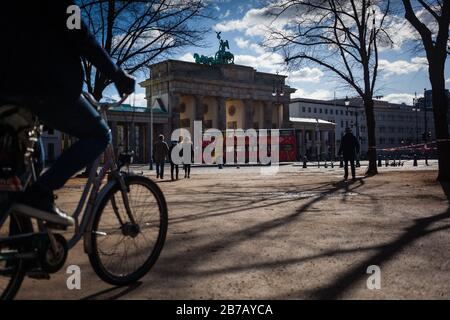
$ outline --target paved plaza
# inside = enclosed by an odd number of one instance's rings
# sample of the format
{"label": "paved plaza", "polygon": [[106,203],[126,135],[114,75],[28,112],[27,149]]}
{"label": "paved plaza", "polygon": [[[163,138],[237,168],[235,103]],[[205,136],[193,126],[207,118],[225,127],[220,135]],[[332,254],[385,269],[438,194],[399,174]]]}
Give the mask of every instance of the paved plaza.
{"label": "paved plaza", "polygon": [[[64,268],[49,280],[41,281],[26,279],[18,295],[18,299],[300,299],[336,298],[343,299],[450,298],[450,230],[449,189],[436,182],[437,164],[433,160],[427,168],[421,160],[416,168],[410,160],[401,167],[381,167],[379,176],[363,178],[365,162],[358,170],[358,179],[353,182],[342,182],[342,170],[339,166],[323,168],[309,162],[307,170],[297,163],[280,166],[278,172],[261,172],[261,167],[226,167],[221,170],[215,167],[192,168],[191,179],[169,182],[170,172],[167,166],[165,180],[158,182],[166,197],[169,208],[169,229],[166,244],[156,265],[140,283],[132,287],[114,288],[102,282],[94,273],[80,243],[69,254],[67,265],[77,264],[82,270],[81,290],[68,290],[66,286],[67,275]],[[73,209],[80,197],[83,179],[72,179],[60,193],[58,201],[64,209]],[[367,267],[377,265],[381,272],[381,289],[372,291],[367,288]],[[154,178],[155,173],[144,166],[134,166],[134,170]]]}

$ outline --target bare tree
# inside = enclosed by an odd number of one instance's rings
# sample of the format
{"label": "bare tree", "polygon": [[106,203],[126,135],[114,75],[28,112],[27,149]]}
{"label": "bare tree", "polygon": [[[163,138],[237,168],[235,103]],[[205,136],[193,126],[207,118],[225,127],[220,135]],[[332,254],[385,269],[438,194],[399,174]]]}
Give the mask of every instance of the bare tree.
{"label": "bare tree", "polygon": [[[417,0],[419,10],[424,10],[429,17],[431,16],[434,21],[430,23],[425,23],[419,19],[417,12],[413,7],[410,0],[402,0],[405,11],[405,17],[418,32],[425,50],[429,66],[428,70],[432,89],[432,100],[439,161],[439,166],[438,181],[450,181],[450,150],[449,131],[447,119],[448,111],[448,99],[445,88],[445,62],[450,50],[448,45],[449,37],[450,15],[450,1],[446,0],[437,0],[431,1]],[[430,26],[436,26],[432,29]]]}
{"label": "bare tree", "polygon": [[[127,1],[109,0],[80,0],[78,2],[82,10],[84,18],[90,30],[116,62],[120,66],[130,74],[134,74],[145,69],[150,63],[167,56],[178,49],[190,45],[200,45],[205,31],[194,22],[199,19],[207,17],[205,0],[131,0]],[[105,89],[112,82],[99,71],[95,69],[90,62],[84,59],[83,63],[86,74],[85,81],[88,91],[94,95],[97,99],[101,98]]]}
{"label": "bare tree", "polygon": [[391,40],[384,28],[385,20],[390,10],[390,1],[376,1],[376,7],[374,1],[366,0],[286,0],[274,2],[269,11],[277,19],[283,19],[286,15],[295,17],[288,22],[284,28],[275,28],[271,31],[271,35],[266,43],[275,50],[283,52],[286,62],[296,69],[307,63],[313,63],[338,76],[362,98],[365,110],[368,133],[368,154],[369,164],[366,174],[371,175],[377,174],[374,105],[373,97],[378,73],[378,48],[381,41],[384,45],[391,44]]}

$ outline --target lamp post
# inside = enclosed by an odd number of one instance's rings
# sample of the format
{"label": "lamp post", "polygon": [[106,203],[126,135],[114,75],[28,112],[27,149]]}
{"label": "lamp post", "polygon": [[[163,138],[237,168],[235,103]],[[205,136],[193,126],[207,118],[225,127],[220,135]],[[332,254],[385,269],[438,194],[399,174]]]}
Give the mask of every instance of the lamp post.
{"label": "lamp post", "polygon": [[321,141],[320,136],[319,121],[320,120],[316,119],[315,131],[316,143],[316,148],[317,160],[318,168],[320,168],[320,145]]}
{"label": "lamp post", "polygon": [[[426,92],[426,88],[424,88],[424,104],[424,133],[423,138],[425,146],[426,149],[426,147],[428,138],[427,119],[427,105]],[[428,157],[425,149],[424,153],[425,155],[425,165],[428,166]]]}
{"label": "lamp post", "polygon": [[[415,112],[416,130],[416,145],[420,144],[419,143],[419,138],[418,119],[418,113],[420,112],[420,108],[418,108],[417,94],[415,91],[415,96],[413,99],[413,109],[411,109]],[[413,165],[413,166],[417,166],[418,165],[417,160],[417,156],[416,152],[414,152]]]}
{"label": "lamp post", "polygon": [[276,72],[277,78],[277,80],[274,80],[273,83],[273,87],[272,96],[275,97],[276,97],[277,106],[279,109],[280,105],[280,97],[284,97],[284,88],[283,83],[282,81],[278,79],[278,75],[279,73],[278,71]]}
{"label": "lamp post", "polygon": [[149,156],[149,170],[153,170],[153,107],[152,103],[153,89],[153,79],[151,79],[151,88],[150,107],[150,136],[149,134],[150,139],[149,144],[150,142],[149,151],[150,149]]}
{"label": "lamp post", "polygon": [[416,129],[416,144],[419,144],[419,138],[418,121],[418,112],[420,112],[420,108],[418,108],[417,93],[415,93],[415,98],[413,98],[413,106],[412,111],[416,112],[415,113]]}

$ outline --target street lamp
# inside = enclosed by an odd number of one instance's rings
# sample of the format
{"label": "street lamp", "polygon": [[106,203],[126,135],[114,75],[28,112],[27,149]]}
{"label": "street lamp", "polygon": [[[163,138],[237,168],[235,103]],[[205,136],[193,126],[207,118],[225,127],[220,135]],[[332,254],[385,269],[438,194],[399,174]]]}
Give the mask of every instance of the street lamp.
{"label": "street lamp", "polygon": [[[425,146],[426,149],[426,147],[428,138],[427,119],[427,107],[426,92],[426,88],[424,88],[424,110],[424,133],[423,138]],[[425,155],[425,165],[428,166],[428,157],[425,149],[424,151]]]}
{"label": "street lamp", "polygon": [[[282,80],[278,79],[278,75],[279,73],[278,71],[276,72],[277,78],[276,80],[273,80],[273,87],[272,96],[277,98],[276,99],[277,107],[277,112],[279,116],[278,108],[280,108],[280,97],[284,97],[284,88]],[[283,122],[278,119],[278,121],[280,125],[280,127],[282,126]]]}
{"label": "street lamp", "polygon": [[149,134],[150,139],[149,144],[150,144],[149,149],[149,170],[153,170],[153,109],[152,98],[154,93],[153,90],[153,79],[151,79],[151,87],[150,106],[150,136]]}
{"label": "street lamp", "polygon": [[316,148],[317,160],[318,168],[320,168],[320,147],[321,139],[320,134],[319,121],[317,117],[315,127],[316,144]]}
{"label": "street lamp", "polygon": [[272,96],[277,97],[277,102],[278,104],[279,102],[279,97],[283,97],[284,95],[284,89],[282,81],[278,79],[278,75],[279,73],[277,70],[276,74],[277,76],[277,80],[274,80],[273,83],[273,89]]}
{"label": "street lamp", "polygon": [[[358,143],[360,143],[359,131],[358,120],[357,108],[355,105],[354,109],[355,117],[355,128],[356,126],[355,132]],[[346,98],[344,101],[345,107],[346,105],[347,112],[349,111],[350,101],[347,95]],[[359,154],[357,154],[356,161],[356,167],[360,167]]]}
{"label": "street lamp", "polygon": [[415,112],[416,128],[416,144],[419,144],[419,139],[418,122],[418,113],[422,110],[418,107],[417,94],[418,93],[415,93],[415,97],[413,99],[413,106],[414,106],[411,110]]}

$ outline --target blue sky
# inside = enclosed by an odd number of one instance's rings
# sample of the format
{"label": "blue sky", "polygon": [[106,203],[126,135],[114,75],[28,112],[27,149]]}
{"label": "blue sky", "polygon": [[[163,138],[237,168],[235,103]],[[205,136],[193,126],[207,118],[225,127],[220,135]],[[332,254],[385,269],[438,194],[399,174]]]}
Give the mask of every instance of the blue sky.
{"label": "blue sky", "polygon": [[[203,23],[210,31],[205,37],[206,48],[188,47],[172,56],[173,59],[193,61],[193,52],[213,57],[218,47],[218,42],[215,31],[221,31],[221,37],[230,43],[230,50],[235,56],[235,63],[251,66],[259,71],[268,72],[278,72],[288,75],[287,83],[298,90],[293,97],[300,97],[322,99],[332,99],[335,93],[338,98],[355,95],[354,91],[342,87],[342,81],[337,80],[332,73],[326,71],[313,64],[305,65],[299,70],[289,72],[285,70],[286,66],[282,62],[282,56],[260,46],[265,36],[268,19],[262,15],[265,9],[263,3],[258,0],[241,1],[237,0],[212,0],[211,9],[215,19],[204,20]],[[385,100],[398,103],[402,102],[411,104],[414,93],[422,94],[424,88],[430,88],[427,72],[427,64],[423,53],[410,51],[407,45],[412,33],[411,28],[401,17],[397,17],[398,25],[393,24],[395,44],[393,48],[384,48],[380,53],[380,72],[376,95],[383,95]],[[139,87],[135,99],[136,106],[145,104],[143,89]],[[448,61],[445,76],[447,80],[447,87],[450,86],[450,69]],[[110,88],[106,94],[113,94]]]}

